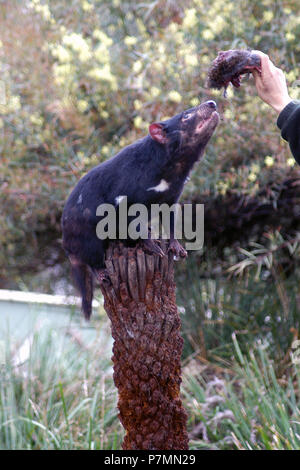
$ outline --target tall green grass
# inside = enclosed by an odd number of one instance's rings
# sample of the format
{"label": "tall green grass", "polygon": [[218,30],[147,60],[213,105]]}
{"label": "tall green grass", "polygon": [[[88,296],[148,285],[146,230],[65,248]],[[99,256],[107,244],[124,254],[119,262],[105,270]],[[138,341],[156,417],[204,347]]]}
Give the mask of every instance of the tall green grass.
{"label": "tall green grass", "polygon": [[0,449],[119,449],[122,436],[122,429],[117,419],[116,394],[112,379],[112,368],[109,357],[102,344],[96,341],[87,348],[76,338],[71,339],[54,330],[42,330],[33,337],[29,358],[22,364],[14,365],[14,356],[10,355],[8,344],[7,359],[1,370],[0,391]]}
{"label": "tall green grass", "polygon": [[191,443],[192,448],[255,450],[300,450],[300,365],[289,362],[283,377],[276,377],[274,362],[262,344],[253,346],[248,354],[242,354],[236,339],[233,334],[233,349],[236,356],[236,360],[230,369],[215,368],[206,366],[200,375],[198,366],[187,369],[184,381],[184,391],[192,428]]}
{"label": "tall green grass", "polygon": [[[6,362],[1,367],[0,394],[0,449],[96,449],[120,449],[123,436],[123,430],[117,418],[117,396],[112,377],[112,367],[108,350],[104,345],[96,341],[86,348],[77,339],[66,336],[55,330],[43,329],[33,337],[29,357],[22,363],[16,364],[8,341]],[[300,449],[300,365],[295,364],[287,357],[284,373],[280,377],[276,376],[276,365],[270,357],[265,345],[261,343],[250,345],[250,353],[242,353],[234,334],[231,343],[232,352],[235,357],[232,363],[224,359],[223,367],[207,361],[199,360],[197,352],[185,359],[183,366],[183,400],[189,416],[190,449]]]}
{"label": "tall green grass", "polygon": [[295,332],[300,330],[299,299],[299,272],[295,271],[290,277],[281,276],[280,271],[276,272],[276,277],[271,276],[266,279],[257,279],[253,270],[245,274],[244,278],[230,278],[216,274],[213,278],[205,278],[205,266],[207,266],[207,272],[211,273],[212,269],[210,265],[197,263],[196,258],[190,258],[187,266],[180,266],[177,272],[177,304],[184,307],[182,316],[185,341],[185,356],[191,354],[196,350],[203,358],[215,361],[225,359],[232,360],[232,332],[237,335],[241,350],[246,353],[254,342],[260,341],[268,346],[270,356],[280,363],[291,346]]}

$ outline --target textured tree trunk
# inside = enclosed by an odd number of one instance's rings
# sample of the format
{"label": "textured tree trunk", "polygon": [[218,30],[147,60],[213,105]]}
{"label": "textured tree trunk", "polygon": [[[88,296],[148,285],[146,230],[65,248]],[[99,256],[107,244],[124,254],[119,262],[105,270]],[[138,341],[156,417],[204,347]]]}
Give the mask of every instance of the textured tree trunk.
{"label": "textured tree trunk", "polygon": [[166,256],[162,258],[156,255],[147,255],[140,246],[133,248],[124,247],[121,243],[114,243],[106,252],[106,264],[110,282],[101,282],[101,289],[104,296],[104,307],[111,321],[111,328],[114,341],[113,349],[114,381],[119,393],[118,407],[120,420],[126,431],[122,449],[188,450],[188,437],[186,429],[186,414],[180,399],[181,367],[180,362],[183,340],[180,334],[181,320],[176,306],[173,255],[166,253],[166,246],[162,246]]}

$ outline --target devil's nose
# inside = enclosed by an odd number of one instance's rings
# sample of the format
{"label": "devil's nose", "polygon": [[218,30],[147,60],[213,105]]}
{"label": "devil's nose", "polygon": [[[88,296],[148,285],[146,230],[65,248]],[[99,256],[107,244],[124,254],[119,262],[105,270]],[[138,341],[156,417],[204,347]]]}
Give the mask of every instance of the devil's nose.
{"label": "devil's nose", "polygon": [[216,101],[210,100],[206,103],[210,108],[215,109],[217,109],[217,104],[214,102]]}

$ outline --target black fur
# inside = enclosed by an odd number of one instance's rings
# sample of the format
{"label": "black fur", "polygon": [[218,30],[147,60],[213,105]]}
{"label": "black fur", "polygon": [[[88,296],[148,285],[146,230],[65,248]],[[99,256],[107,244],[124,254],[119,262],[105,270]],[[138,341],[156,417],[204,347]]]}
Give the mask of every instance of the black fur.
{"label": "black fur", "polygon": [[[67,200],[62,217],[63,245],[70,259],[75,280],[82,296],[82,309],[86,318],[90,318],[93,293],[93,273],[104,268],[104,254],[107,246],[105,241],[99,239],[96,234],[96,226],[100,219],[96,214],[97,207],[103,203],[109,203],[115,205],[115,199],[121,195],[126,195],[128,204],[139,203],[145,204],[149,209],[152,203],[166,203],[171,205],[178,201],[185,182],[194,164],[202,155],[205,147],[218,123],[218,115],[215,103],[211,101],[183,112],[166,121],[152,124],[149,128],[149,135],[122,150],[116,155],[88,172],[78,183]],[[162,179],[169,183],[168,189],[162,192],[147,189],[158,185]]]}

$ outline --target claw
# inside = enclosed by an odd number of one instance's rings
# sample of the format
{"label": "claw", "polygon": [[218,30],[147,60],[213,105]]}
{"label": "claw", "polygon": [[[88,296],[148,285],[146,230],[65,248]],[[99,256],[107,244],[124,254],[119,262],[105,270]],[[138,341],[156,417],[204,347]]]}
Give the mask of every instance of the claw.
{"label": "claw", "polygon": [[186,250],[183,247],[178,241],[179,240],[175,239],[170,241],[168,249],[168,252],[172,252],[175,256],[177,258],[181,257],[182,258],[186,258],[188,254]]}
{"label": "claw", "polygon": [[145,239],[147,240],[143,240],[143,246],[146,252],[147,252],[150,254],[155,254],[161,257],[164,257],[165,255],[165,254],[159,245],[161,241],[152,239]]}

